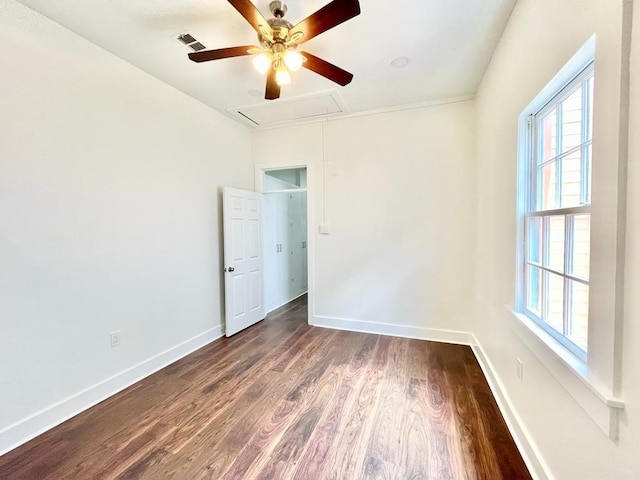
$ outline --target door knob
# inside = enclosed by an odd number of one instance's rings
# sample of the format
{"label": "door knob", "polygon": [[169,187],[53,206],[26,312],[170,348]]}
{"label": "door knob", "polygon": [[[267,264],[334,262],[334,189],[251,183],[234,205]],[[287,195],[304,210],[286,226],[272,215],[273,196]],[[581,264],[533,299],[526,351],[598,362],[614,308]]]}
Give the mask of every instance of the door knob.
{"label": "door knob", "polygon": [[235,268],[233,267],[228,267],[228,269],[225,269],[229,272],[234,272],[235,270]]}

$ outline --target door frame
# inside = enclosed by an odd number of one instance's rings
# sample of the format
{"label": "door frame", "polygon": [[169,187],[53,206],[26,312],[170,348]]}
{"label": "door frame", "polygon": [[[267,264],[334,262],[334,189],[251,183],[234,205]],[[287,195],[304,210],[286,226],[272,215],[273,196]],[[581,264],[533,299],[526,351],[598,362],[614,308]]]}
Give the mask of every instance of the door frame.
{"label": "door frame", "polygon": [[[264,195],[269,193],[264,193],[264,171],[298,168],[306,168],[307,176],[307,241],[307,280],[308,298],[307,321],[309,325],[312,318],[312,313],[314,310],[314,272],[315,268],[314,263],[315,242],[314,231],[314,203],[313,192],[315,192],[315,173],[310,160],[294,160],[274,163],[255,164],[254,170],[255,176],[254,181],[255,191]],[[263,270],[263,285],[265,281]]]}

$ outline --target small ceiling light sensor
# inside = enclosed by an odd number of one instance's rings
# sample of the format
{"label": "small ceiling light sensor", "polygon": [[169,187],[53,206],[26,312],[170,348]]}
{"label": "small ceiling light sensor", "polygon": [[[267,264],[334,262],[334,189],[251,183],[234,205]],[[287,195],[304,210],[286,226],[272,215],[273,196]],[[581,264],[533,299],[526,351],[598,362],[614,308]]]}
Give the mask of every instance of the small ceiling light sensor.
{"label": "small ceiling light sensor", "polygon": [[402,68],[406,67],[409,63],[410,61],[408,57],[404,56],[399,56],[401,57],[394,58],[391,62],[391,66],[395,68]]}
{"label": "small ceiling light sensor", "polygon": [[259,90],[255,89],[252,89],[248,91],[248,94],[253,97],[261,97],[263,94],[263,92]]}

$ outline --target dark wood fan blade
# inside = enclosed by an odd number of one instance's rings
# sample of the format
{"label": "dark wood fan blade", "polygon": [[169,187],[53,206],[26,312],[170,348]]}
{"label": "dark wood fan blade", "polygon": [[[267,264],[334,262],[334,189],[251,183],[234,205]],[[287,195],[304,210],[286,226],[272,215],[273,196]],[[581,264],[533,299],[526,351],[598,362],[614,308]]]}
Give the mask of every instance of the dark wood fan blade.
{"label": "dark wood fan blade", "polygon": [[249,55],[248,50],[256,47],[249,45],[247,46],[241,46],[210,50],[206,50],[189,53],[188,58],[195,62],[202,62],[227,58],[241,56]]}
{"label": "dark wood fan blade", "polygon": [[276,72],[272,67],[267,74],[266,88],[265,91],[265,99],[270,100],[278,99],[280,96],[280,85],[277,84],[276,79]]}
{"label": "dark wood fan blade", "polygon": [[255,6],[250,0],[228,0],[231,5],[245,18],[258,33],[266,33],[268,37],[272,36],[272,29],[266,20]]}
{"label": "dark wood fan blade", "polygon": [[360,8],[358,0],[333,0],[333,1],[317,11],[296,25],[290,30],[289,34],[292,38],[298,32],[303,33],[303,38],[295,43],[303,43],[320,34],[360,14]]}
{"label": "dark wood fan blade", "polygon": [[343,86],[349,84],[353,78],[353,74],[346,71],[326,61],[307,52],[302,51],[301,54],[307,59],[302,66]]}

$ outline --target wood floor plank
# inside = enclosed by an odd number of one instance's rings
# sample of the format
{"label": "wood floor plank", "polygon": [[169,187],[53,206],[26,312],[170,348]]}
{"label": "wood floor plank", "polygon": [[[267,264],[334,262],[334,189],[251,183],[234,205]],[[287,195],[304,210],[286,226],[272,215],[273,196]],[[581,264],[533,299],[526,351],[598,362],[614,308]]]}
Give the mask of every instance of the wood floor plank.
{"label": "wood floor plank", "polygon": [[310,401],[306,406],[302,401],[298,408],[298,413],[293,423],[289,426],[275,445],[263,467],[257,476],[257,480],[269,480],[277,478],[291,478],[293,472],[300,457],[308,445],[308,441],[322,415],[327,408],[330,400],[334,394],[342,376],[343,367],[337,367],[326,373],[320,378],[314,395],[308,397]]}
{"label": "wood floor plank", "polygon": [[304,453],[297,463],[297,467],[292,478],[300,479],[315,478],[323,478],[324,470],[335,460],[330,456],[340,434],[339,426],[352,411],[353,404],[357,399],[366,377],[361,373],[366,369],[377,342],[375,337],[359,334],[344,335],[344,341],[352,347],[339,349],[344,355],[334,358],[335,365],[339,365],[341,377],[327,406],[312,435],[306,443]]}
{"label": "wood floor plank", "polygon": [[396,467],[399,463],[397,458],[401,452],[397,447],[400,443],[399,438],[402,433],[402,427],[401,423],[403,414],[405,379],[401,372],[406,364],[408,340],[404,339],[398,339],[392,342],[388,351],[383,380],[381,387],[382,391],[377,407],[369,442],[364,460],[364,471],[362,475],[362,479],[396,478]]}
{"label": "wood floor plank", "polygon": [[[164,416],[167,421],[172,418],[174,423],[178,426],[173,437],[168,441],[164,448],[175,454],[183,448],[212,422],[216,419],[225,406],[231,403],[249,388],[251,384],[251,378],[257,378],[269,369],[269,356],[273,356],[273,349],[270,342],[265,341],[265,334],[262,338],[263,343],[251,343],[249,354],[244,356],[232,355],[233,359],[223,362],[216,374],[203,378],[201,382],[195,382],[193,387],[197,392],[188,406],[180,408],[180,412],[166,410]],[[294,335],[298,328],[282,329],[278,334],[280,342],[289,335]]]}
{"label": "wood floor plank", "polygon": [[430,369],[427,382],[429,409],[429,475],[434,478],[445,480],[474,479],[473,475],[467,474],[462,461],[462,454],[457,447],[456,428],[453,411],[451,388],[444,370],[438,369]]}
{"label": "wood floor plank", "polygon": [[[307,359],[306,365],[293,388],[287,392],[282,401],[274,408],[273,412],[248,441],[247,446],[240,452],[232,465],[222,478],[230,480],[240,478],[257,478],[272,452],[289,426],[295,421],[302,403],[308,400],[314,393],[320,380],[331,363],[330,355],[323,355],[315,358],[311,357]],[[335,336],[335,332],[323,331],[327,333],[323,338],[324,342],[318,342],[314,344],[315,349],[321,350],[329,346],[330,342]]]}
{"label": "wood floor plank", "polygon": [[[260,377],[244,394],[225,408],[216,419],[195,436],[184,451],[164,457],[158,462],[140,474],[138,478],[164,478],[170,475],[180,478],[218,478],[229,468],[237,453],[245,445],[248,433],[253,431],[262,420],[263,416],[269,414],[272,405],[280,396],[280,390],[287,387],[281,380],[282,376],[276,373],[268,372]],[[293,385],[294,379],[289,379],[289,384]],[[243,412],[240,416],[237,412]]]}
{"label": "wood floor plank", "polygon": [[117,478],[120,480],[138,480],[145,477],[153,468],[161,463],[163,459],[172,454],[164,450],[165,449],[156,448],[139,458],[121,473]]}
{"label": "wood floor plank", "polygon": [[399,463],[396,468],[396,477],[415,480],[428,480],[429,466],[428,462],[429,456],[428,452],[429,440],[429,412],[427,383],[428,375],[428,364],[425,360],[425,354],[429,343],[416,340],[409,340],[409,349],[411,353],[407,355],[406,377],[404,398],[406,403],[403,409],[402,430],[402,436],[399,447]]}
{"label": "wood floor plank", "polygon": [[268,318],[230,338],[219,339],[0,458],[0,480],[116,479],[305,480],[531,480],[470,347],[317,328],[306,325],[307,297],[302,297],[270,314]]}
{"label": "wood floor plank", "polygon": [[382,392],[382,385],[389,348],[392,342],[391,337],[377,337],[376,347],[372,352],[370,365],[363,373],[364,381],[350,410],[350,414],[344,415],[342,420],[338,427],[339,435],[334,446],[328,456],[328,467],[323,471],[324,478],[335,480],[346,478],[360,478],[371,432],[373,430],[376,408]]}
{"label": "wood floor plank", "polygon": [[[186,478],[220,478],[235,460],[238,453],[246,445],[248,437],[268,420],[267,416],[271,415],[273,406],[282,400],[284,392],[297,388],[299,379],[269,370],[269,365],[278,361],[277,357],[270,362],[265,363],[265,371],[257,376],[237,402],[230,402],[224,406],[216,420],[202,429],[189,447],[189,458],[177,457],[173,460],[172,472],[177,469],[184,470],[187,465],[191,464],[184,474]],[[316,348],[323,348],[330,342],[331,331],[315,330],[306,336],[310,346],[318,344]]]}

